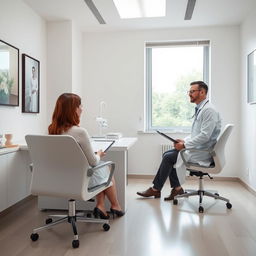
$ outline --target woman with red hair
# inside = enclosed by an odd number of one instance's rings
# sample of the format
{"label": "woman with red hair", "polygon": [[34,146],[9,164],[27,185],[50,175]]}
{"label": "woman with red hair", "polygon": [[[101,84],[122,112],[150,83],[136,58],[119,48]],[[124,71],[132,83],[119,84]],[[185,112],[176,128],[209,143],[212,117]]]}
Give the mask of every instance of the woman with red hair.
{"label": "woman with red hair", "polygon": [[[49,134],[54,134],[71,135],[78,142],[86,157],[90,166],[95,166],[99,163],[101,158],[107,154],[100,150],[96,154],[94,153],[90,142],[90,138],[87,130],[79,126],[80,118],[82,111],[81,99],[78,95],[71,93],[65,93],[60,95],[56,103],[52,118],[52,123],[49,125],[48,130]],[[112,205],[111,206],[110,210],[113,215],[120,217],[124,215],[124,212],[122,211],[117,198],[115,182],[114,178],[112,178],[112,186],[107,188],[96,196],[97,204],[93,212],[95,217],[99,217],[103,219],[108,219],[109,217],[106,211],[104,203],[106,195]],[[100,169],[94,173],[90,180],[89,187],[92,187],[106,182],[109,176],[109,168],[105,167]]]}

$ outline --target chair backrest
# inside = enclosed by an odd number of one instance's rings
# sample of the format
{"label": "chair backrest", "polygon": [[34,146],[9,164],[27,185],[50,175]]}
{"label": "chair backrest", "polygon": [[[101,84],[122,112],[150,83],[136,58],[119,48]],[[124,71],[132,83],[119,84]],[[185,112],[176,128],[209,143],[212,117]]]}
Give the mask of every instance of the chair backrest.
{"label": "chair backrest", "polygon": [[101,191],[95,191],[91,194],[88,190],[88,185],[89,179],[87,176],[87,172],[89,165],[87,160],[81,148],[72,136],[66,135],[26,135],[25,137],[29,150],[33,166],[33,171],[31,185],[31,190],[32,194],[59,197],[64,197],[70,199],[87,200],[91,198],[95,195]]}
{"label": "chair backrest", "polygon": [[215,145],[212,151],[212,154],[214,162],[214,166],[208,166],[210,167],[198,165],[200,164],[189,163],[186,165],[186,169],[193,172],[193,171],[198,172],[204,172],[214,174],[221,172],[221,171],[225,165],[226,162],[225,157],[225,146],[228,139],[233,129],[234,125],[232,124],[227,124],[219,136]]}
{"label": "chair backrest", "polygon": [[212,173],[218,173],[222,170],[225,165],[226,161],[225,156],[225,146],[228,139],[234,127],[234,125],[232,124],[227,124],[220,135],[219,136],[216,143],[214,147],[214,153],[215,155],[213,157],[215,165],[215,166],[211,172]]}

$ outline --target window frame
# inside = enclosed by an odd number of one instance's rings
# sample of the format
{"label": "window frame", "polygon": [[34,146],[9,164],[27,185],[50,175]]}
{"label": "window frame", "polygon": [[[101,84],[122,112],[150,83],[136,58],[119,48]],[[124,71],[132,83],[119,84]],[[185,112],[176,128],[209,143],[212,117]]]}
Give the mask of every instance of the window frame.
{"label": "window frame", "polygon": [[145,44],[145,76],[146,85],[145,83],[146,90],[145,97],[146,95],[145,114],[145,132],[151,132],[157,130],[155,129],[160,129],[166,132],[179,132],[186,133],[190,132],[190,127],[160,127],[152,126],[152,48],[166,47],[193,46],[203,46],[203,79],[209,86],[209,77],[210,55],[210,43],[209,39],[204,41],[193,41],[171,42],[149,42]]}

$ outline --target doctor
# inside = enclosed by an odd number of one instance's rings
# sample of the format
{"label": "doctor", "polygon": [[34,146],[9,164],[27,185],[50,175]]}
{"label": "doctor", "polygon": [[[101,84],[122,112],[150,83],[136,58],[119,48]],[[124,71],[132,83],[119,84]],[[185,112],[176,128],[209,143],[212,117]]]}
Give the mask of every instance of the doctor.
{"label": "doctor", "polygon": [[[219,113],[215,109],[213,105],[209,103],[207,98],[208,86],[202,81],[195,81],[190,84],[190,89],[188,92],[190,98],[190,102],[196,104],[194,119],[192,126],[191,135],[182,140],[177,138],[178,143],[174,143],[174,149],[167,151],[163,154],[163,158],[157,173],[153,181],[153,186],[142,192],[137,192],[137,194],[143,197],[153,197],[157,198],[161,197],[161,191],[167,178],[169,177],[170,183],[172,189],[170,195],[164,198],[164,200],[173,200],[176,195],[184,194],[184,191],[181,185],[185,180],[186,169],[179,154],[179,151],[184,148],[192,148],[208,150],[214,146],[221,129],[221,121]],[[201,165],[210,166],[212,159],[208,152],[203,153],[199,152],[191,152],[187,151],[185,157],[189,162],[198,163]]]}

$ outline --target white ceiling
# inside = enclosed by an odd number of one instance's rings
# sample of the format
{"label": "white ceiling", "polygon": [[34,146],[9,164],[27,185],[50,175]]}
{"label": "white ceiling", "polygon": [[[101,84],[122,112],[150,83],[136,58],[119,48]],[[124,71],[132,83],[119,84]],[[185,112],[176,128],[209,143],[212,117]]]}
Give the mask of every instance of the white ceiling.
{"label": "white ceiling", "polygon": [[97,21],[84,1],[85,0],[22,0],[26,3],[41,16],[48,21],[72,20],[84,31],[98,31],[121,30],[151,29],[156,28],[192,27],[199,26],[233,25],[240,24],[253,8],[256,8],[256,0],[197,0],[192,18],[191,20],[185,22],[184,17],[188,0],[166,0],[167,4],[166,17],[121,20],[112,0],[92,0],[107,24],[102,25]]}

